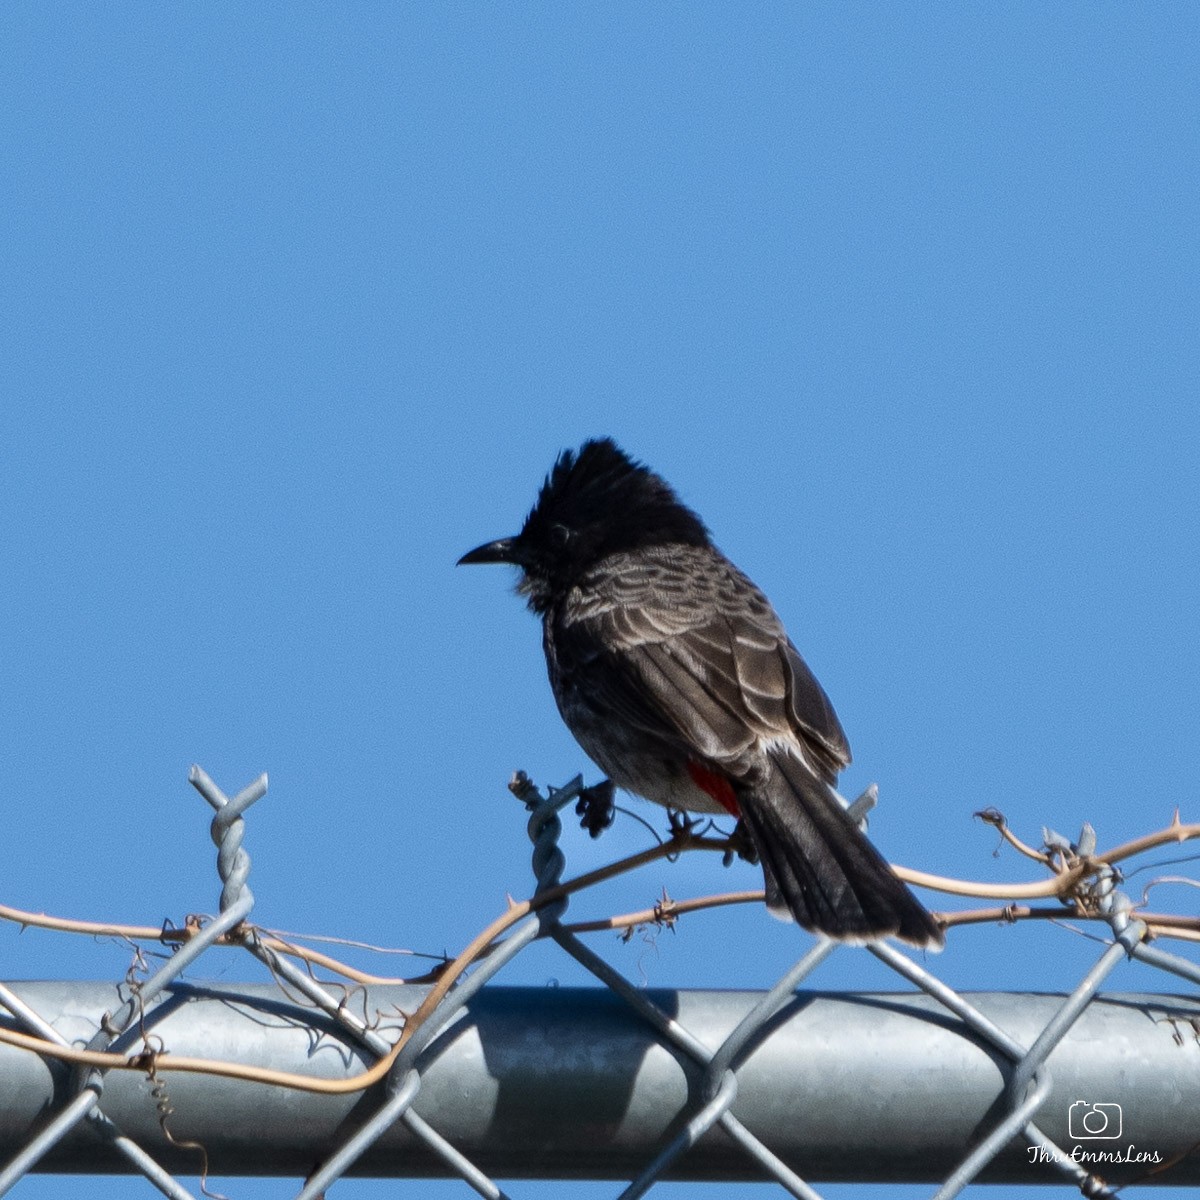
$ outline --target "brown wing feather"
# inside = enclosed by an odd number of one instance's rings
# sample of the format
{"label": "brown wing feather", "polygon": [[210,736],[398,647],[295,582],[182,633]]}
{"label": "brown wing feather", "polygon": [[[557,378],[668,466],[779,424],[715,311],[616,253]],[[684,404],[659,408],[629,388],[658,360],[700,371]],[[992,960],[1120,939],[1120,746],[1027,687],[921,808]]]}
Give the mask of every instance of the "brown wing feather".
{"label": "brown wing feather", "polygon": [[[573,620],[555,625],[555,653],[580,678],[586,674],[592,694],[648,734],[666,740],[685,756],[701,755],[738,776],[747,764],[738,761],[756,741],[794,737],[818,774],[831,781],[850,758],[845,737],[827,697],[791,643],[767,599],[723,557],[688,547],[666,547],[657,561],[606,562],[602,586],[580,590],[586,603],[573,605]],[[587,667],[602,660],[608,669],[591,672]]]}

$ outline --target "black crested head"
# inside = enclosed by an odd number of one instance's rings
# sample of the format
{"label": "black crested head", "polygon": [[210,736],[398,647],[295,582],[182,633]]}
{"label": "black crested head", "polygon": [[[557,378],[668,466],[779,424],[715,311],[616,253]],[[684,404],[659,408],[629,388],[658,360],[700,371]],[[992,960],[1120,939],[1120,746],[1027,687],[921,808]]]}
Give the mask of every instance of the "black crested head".
{"label": "black crested head", "polygon": [[519,588],[534,611],[542,614],[591,567],[608,555],[649,546],[674,544],[709,545],[709,534],[698,516],[681,503],[669,485],[647,467],[631,459],[610,438],[587,440],[578,451],[564,451],[547,477],[518,537],[511,539],[509,560],[524,568]]}

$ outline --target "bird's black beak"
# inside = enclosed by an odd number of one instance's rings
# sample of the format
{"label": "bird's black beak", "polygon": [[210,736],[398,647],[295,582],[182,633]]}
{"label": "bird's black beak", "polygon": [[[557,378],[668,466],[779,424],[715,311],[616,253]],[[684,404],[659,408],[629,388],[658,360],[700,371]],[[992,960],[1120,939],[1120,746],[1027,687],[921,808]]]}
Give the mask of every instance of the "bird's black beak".
{"label": "bird's black beak", "polygon": [[459,559],[457,565],[466,565],[488,563],[506,563],[518,565],[523,564],[517,537],[509,537],[490,542],[474,548]]}

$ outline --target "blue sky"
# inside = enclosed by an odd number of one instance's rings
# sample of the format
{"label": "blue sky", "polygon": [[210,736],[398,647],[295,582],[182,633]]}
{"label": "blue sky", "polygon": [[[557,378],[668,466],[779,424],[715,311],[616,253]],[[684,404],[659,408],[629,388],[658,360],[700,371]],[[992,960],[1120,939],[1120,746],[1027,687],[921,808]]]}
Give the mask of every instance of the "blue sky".
{"label": "blue sky", "polygon": [[[554,713],[536,629],[501,569],[455,571],[459,553],[517,528],[557,451],[604,432],[662,472],[706,519],[721,546],[766,590],[835,703],[856,754],[842,791],[881,785],[873,836],[895,862],[979,880],[1033,877],[971,814],[994,804],[1028,840],[1091,820],[1105,846],[1163,825],[1200,776],[1197,712],[1198,472],[1197,9],[1188,5],[204,5],[5,6],[0,165],[0,455],[0,780],[9,831],[1,903],[83,917],[156,923],[217,904],[206,808],[185,781],[194,760],[230,792],[268,770],[272,786],[248,823],[258,921],[426,951],[458,948],[530,883],[523,817],[504,784],[515,766],[550,784],[590,768]],[[656,986],[765,987],[804,947],[798,932],[747,909],[692,918],[653,944],[596,941],[612,963]],[[1099,949],[1066,929],[960,931],[935,966],[955,987],[1069,989]],[[120,978],[129,959],[122,948],[0,929],[3,977]],[[696,857],[574,902],[581,917],[641,907],[657,897],[757,886],[753,869]],[[576,872],[645,844],[628,819],[597,844],[571,828],[563,843]],[[832,988],[899,986],[864,955],[841,952],[813,983]],[[504,982],[577,981],[560,954],[539,947],[508,968]],[[1127,966],[1113,988],[1172,991],[1170,980]],[[245,979],[251,968],[232,957],[205,959],[198,974]],[[230,1184],[241,1198],[290,1194],[277,1181]],[[67,1194],[65,1182],[28,1180],[28,1196]],[[347,1183],[338,1194],[382,1196],[385,1184]],[[420,1195],[466,1195],[463,1184],[427,1184]]]}

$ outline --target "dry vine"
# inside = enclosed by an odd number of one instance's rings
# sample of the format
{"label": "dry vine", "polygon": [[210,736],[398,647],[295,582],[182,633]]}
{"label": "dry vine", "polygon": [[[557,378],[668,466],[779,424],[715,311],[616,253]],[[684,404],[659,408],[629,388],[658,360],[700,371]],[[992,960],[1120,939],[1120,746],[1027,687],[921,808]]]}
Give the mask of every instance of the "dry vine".
{"label": "dry vine", "polygon": [[[452,960],[431,954],[440,964],[425,974],[401,979],[371,974],[258,926],[243,923],[216,944],[241,945],[253,937],[274,953],[300,960],[311,971],[319,966],[353,985],[428,983],[429,990],[416,1010],[406,1017],[402,1031],[389,1052],[368,1069],[343,1079],[325,1079],[216,1060],[179,1056],[145,1042],[142,1051],[128,1055],[67,1047],[38,1036],[0,1028],[0,1042],[74,1064],[142,1072],[159,1084],[161,1073],[174,1071],[216,1075],[311,1092],[339,1094],[358,1092],[385,1078],[400,1053],[470,967],[494,951],[511,928],[529,915],[564,898],[657,861],[700,849],[728,854],[739,847],[729,838],[706,836],[677,821],[666,841],[519,901],[513,901]],[[1050,877],[1035,881],[992,884],[953,879],[898,866],[892,868],[906,883],[946,894],[1009,902],[1002,905],[933,914],[946,929],[971,924],[1047,919],[1102,920],[1095,885],[1119,863],[1159,847],[1200,838],[1200,824],[1183,824],[1177,811],[1167,827],[1096,854],[1089,829],[1076,846],[1053,834],[1046,849],[1036,850],[1014,835],[1001,814],[989,809],[977,815],[995,827],[1007,844],[1048,871]],[[186,943],[202,929],[201,918],[190,915],[181,926],[152,926],[67,919],[0,906],[0,918],[27,927],[177,946]],[[763,892],[756,890],[711,895],[685,900],[663,898],[649,909],[561,926],[573,933],[620,929],[628,935],[639,927],[672,925],[684,914],[735,904],[762,902]],[[1137,909],[1151,936],[1200,941],[1200,918]],[[1032,906],[1021,901],[1056,899],[1059,905]]]}

